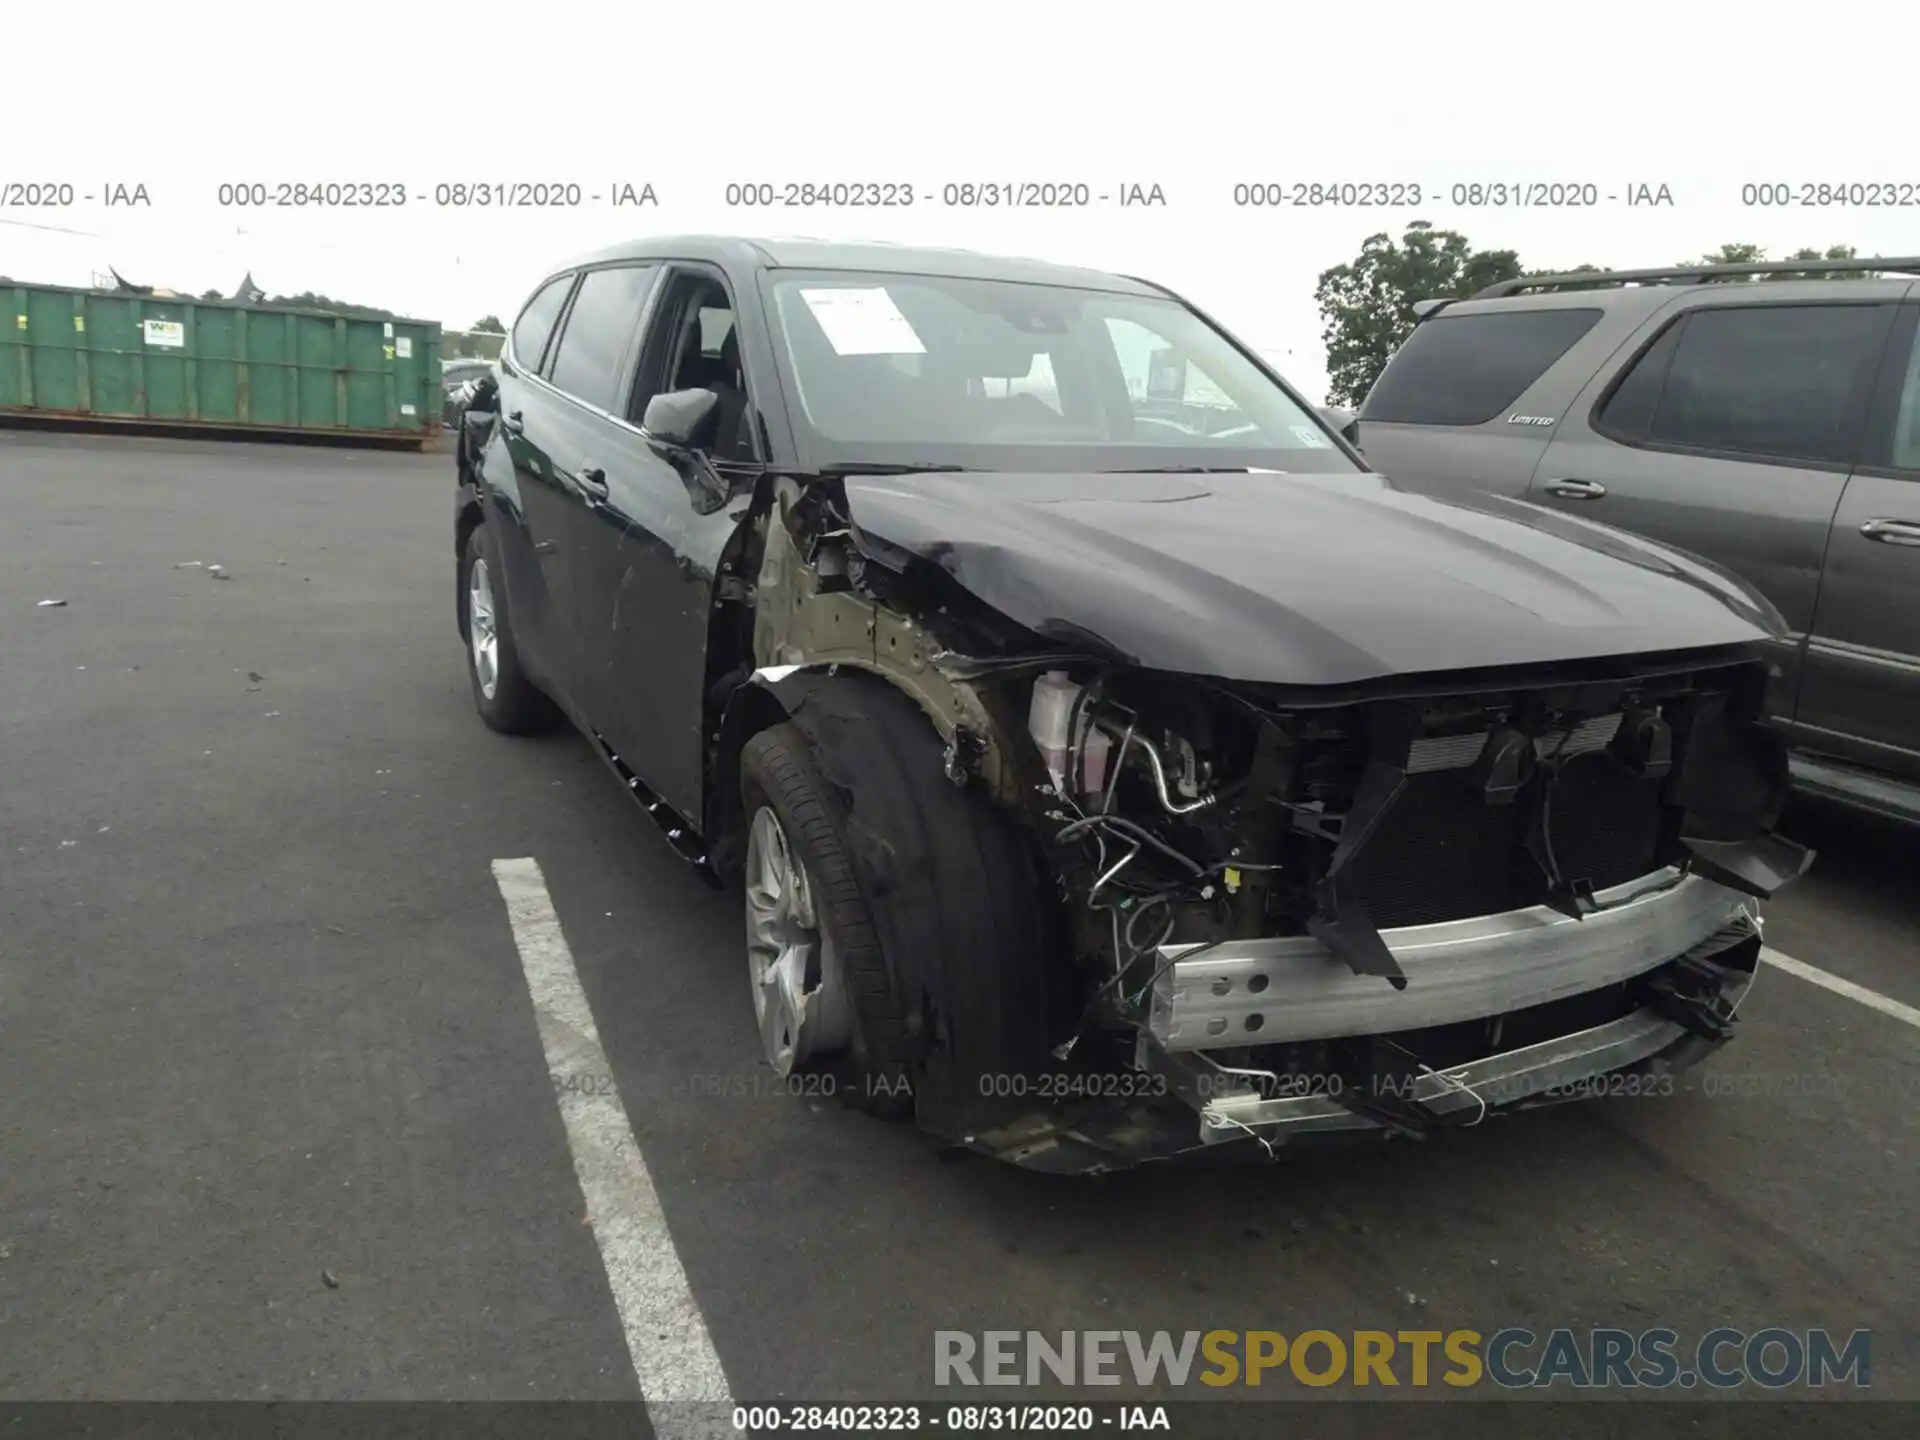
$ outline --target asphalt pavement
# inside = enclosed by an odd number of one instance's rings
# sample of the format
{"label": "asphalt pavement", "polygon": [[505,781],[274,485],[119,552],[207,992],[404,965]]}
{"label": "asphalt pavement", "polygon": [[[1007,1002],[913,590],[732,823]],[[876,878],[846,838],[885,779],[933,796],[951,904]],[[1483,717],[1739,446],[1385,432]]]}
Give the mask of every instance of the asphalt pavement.
{"label": "asphalt pavement", "polygon": [[[918,1133],[766,1085],[748,1000],[738,896],[709,889],[677,859],[578,738],[502,739],[474,717],[454,626],[451,458],[212,441],[0,433],[0,1399],[636,1400],[662,1383],[633,1319],[683,1284],[735,1399],[930,1400],[934,1331],[1552,1328],[1872,1330],[1874,1401],[1920,1399],[1920,1294],[1916,1294],[1916,1033],[1911,1020],[1770,965],[1743,1007],[1741,1038],[1665,1097],[1594,1102],[1509,1117],[1437,1142],[1300,1152],[1273,1166],[1149,1171],[1069,1181],[945,1155]],[[1920,1008],[1920,841],[1904,830],[1828,809],[1796,809],[1792,830],[1822,849],[1814,873],[1768,908],[1771,947],[1897,1005]],[[682,1280],[625,1271],[579,1139],[594,1117],[566,1110],[534,969],[504,901],[496,861],[534,860],[577,986],[635,1148],[599,1178],[643,1177]],[[1326,1392],[1356,1435],[1387,1418],[1350,1388]]]}

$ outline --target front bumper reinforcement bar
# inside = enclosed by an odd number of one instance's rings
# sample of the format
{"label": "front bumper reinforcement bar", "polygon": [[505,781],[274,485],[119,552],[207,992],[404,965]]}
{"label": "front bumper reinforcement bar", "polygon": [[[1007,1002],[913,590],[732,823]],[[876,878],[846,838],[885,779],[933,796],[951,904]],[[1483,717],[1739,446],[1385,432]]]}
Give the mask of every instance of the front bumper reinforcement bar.
{"label": "front bumper reinforcement bar", "polygon": [[1399,1032],[1506,1014],[1633,979],[1676,958],[1731,923],[1754,914],[1752,898],[1706,877],[1669,868],[1595,894],[1599,908],[1578,919],[1545,904],[1500,914],[1379,931],[1408,983],[1403,991],[1382,985],[1377,976],[1358,974],[1311,935],[1161,946],[1148,1029],[1159,1048],[1175,1053]]}

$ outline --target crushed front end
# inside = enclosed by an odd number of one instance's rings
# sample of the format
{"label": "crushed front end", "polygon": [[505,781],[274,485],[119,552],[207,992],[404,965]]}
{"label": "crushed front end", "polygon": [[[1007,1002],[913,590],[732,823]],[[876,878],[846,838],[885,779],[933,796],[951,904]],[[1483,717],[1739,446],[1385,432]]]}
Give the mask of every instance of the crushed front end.
{"label": "crushed front end", "polygon": [[1590,1095],[1638,1093],[1634,1078],[1693,1062],[1729,1038],[1761,951],[1759,901],[1804,871],[1812,855],[1771,831],[1787,790],[1784,748],[1758,721],[1764,669],[1753,661],[1642,657],[1553,676],[1448,676],[1428,687],[1332,696],[1176,678],[1096,665],[1040,671],[1027,693],[1028,736],[1041,768],[1028,802],[1060,884],[1087,1001],[1053,1058],[1090,1077],[1147,1076],[1127,1082],[1051,1083],[1059,1104],[971,1138],[969,1143],[1024,1163],[1080,1170],[1235,1141],[1268,1150],[1299,1135],[1346,1129],[1415,1137],[1478,1122],[1492,1112]]}
{"label": "crushed front end", "polygon": [[[957,1144],[1033,1168],[1085,1173],[1237,1145],[1256,1157],[1298,1137],[1339,1131],[1414,1138],[1478,1123],[1491,1113],[1590,1095],[1635,1093],[1634,1079],[1694,1062],[1728,1039],[1761,953],[1759,902],[1806,870],[1812,853],[1773,832],[1788,791],[1785,744],[1761,720],[1767,665],[1747,643],[1305,687],[1184,675],[1142,665],[1073,626],[1018,624],[970,594],[953,556],[917,557],[847,523],[837,493],[782,484],[749,539],[751,680],[780,689],[798,672],[866,671],[911,696],[940,734],[947,780],[979,791],[1018,821],[1056,902],[1032,921],[1054,937],[1048,1053],[1007,1074],[943,1073],[940,1006],[922,1006],[919,1124]],[[878,836],[869,888],[923,862]]]}

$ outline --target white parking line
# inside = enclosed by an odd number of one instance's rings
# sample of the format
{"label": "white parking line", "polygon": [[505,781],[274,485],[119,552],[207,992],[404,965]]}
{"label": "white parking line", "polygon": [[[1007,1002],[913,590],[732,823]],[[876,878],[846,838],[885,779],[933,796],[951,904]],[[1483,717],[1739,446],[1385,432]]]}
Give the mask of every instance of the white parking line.
{"label": "white parking line", "polygon": [[630,1356],[656,1433],[666,1439],[719,1432],[713,1407],[731,1401],[727,1380],[667,1227],[657,1193],[617,1090],[573,961],[536,860],[525,858],[495,860],[491,868],[505,903],[537,1017],[539,1033],[551,1075],[578,1079],[554,1087],[591,1225],[618,1310]]}
{"label": "white parking line", "polygon": [[1920,1010],[1770,948],[1762,948],[1761,956],[1767,963],[1807,982],[1848,998],[1920,1029]]}

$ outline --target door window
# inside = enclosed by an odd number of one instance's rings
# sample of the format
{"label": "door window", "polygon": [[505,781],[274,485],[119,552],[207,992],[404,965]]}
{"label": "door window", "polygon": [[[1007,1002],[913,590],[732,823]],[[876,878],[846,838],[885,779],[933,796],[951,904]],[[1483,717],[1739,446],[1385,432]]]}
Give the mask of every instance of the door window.
{"label": "door window", "polygon": [[554,280],[540,289],[528,303],[514,326],[511,339],[513,355],[520,365],[533,372],[540,370],[547,345],[560,314],[574,277],[567,275]]}
{"label": "door window", "polygon": [[616,412],[622,370],[628,347],[637,332],[656,268],[651,266],[617,266],[587,272],[561,334],[550,378],[556,388],[603,411]]}
{"label": "door window", "polygon": [[1890,462],[1895,468],[1920,472],[1920,332],[1917,333],[1906,362],[1894,423]]}
{"label": "door window", "polygon": [[1597,427],[1604,433],[1629,441],[1645,441],[1650,434],[1659,403],[1686,321],[1684,316],[1664,329],[1654,343],[1635,360],[1604,402],[1597,418]]}
{"label": "door window", "polygon": [[691,389],[707,389],[717,398],[704,442],[715,462],[749,462],[758,454],[733,300],[724,284],[711,273],[689,269],[672,275],[649,325],[627,412],[632,423],[643,423],[646,406],[656,395]]}
{"label": "door window", "polygon": [[1608,402],[1601,419],[1611,430],[1679,447],[1815,462],[1848,462],[1856,439],[1850,420],[1865,366],[1871,364],[1884,321],[1883,311],[1872,305],[1702,307],[1672,328],[1639,359]]}

